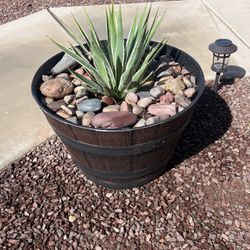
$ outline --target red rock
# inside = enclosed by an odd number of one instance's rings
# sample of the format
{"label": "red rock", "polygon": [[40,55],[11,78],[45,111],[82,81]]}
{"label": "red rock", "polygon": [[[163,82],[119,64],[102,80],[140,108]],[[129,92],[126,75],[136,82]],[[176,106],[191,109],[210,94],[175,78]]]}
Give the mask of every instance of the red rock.
{"label": "red rock", "polygon": [[160,103],[165,104],[170,104],[172,101],[173,103],[174,97],[170,92],[167,92],[166,94],[160,97]]}
{"label": "red rock", "polygon": [[88,75],[90,74],[86,73],[85,73],[83,76],[88,79],[91,80],[93,79]]}
{"label": "red rock", "polygon": [[40,90],[43,95],[49,97],[59,99],[69,94],[73,91],[73,84],[67,80],[66,80],[62,78],[55,78],[45,82],[40,86]]}
{"label": "red rock", "polygon": [[[81,75],[84,75],[85,72],[83,68],[79,68],[73,71]],[[75,75],[71,74],[70,76],[71,78],[75,78]]]}
{"label": "red rock", "polygon": [[95,116],[92,121],[93,126],[97,128],[106,128],[113,129],[122,128],[135,124],[137,120],[137,116],[132,113],[128,112],[118,111],[114,111],[116,112],[107,112],[101,113]]}
{"label": "red rock", "polygon": [[107,105],[110,105],[114,104],[114,101],[112,97],[108,96],[102,96],[101,101]]}
{"label": "red rock", "polygon": [[165,96],[161,96],[160,99],[160,103],[163,104],[168,104],[169,106],[170,102],[169,99],[164,95]]}
{"label": "red rock", "polygon": [[162,116],[166,117],[166,115],[173,116],[176,114],[176,109],[173,105],[165,104],[153,104],[148,107],[148,112],[153,115],[155,115],[159,117],[163,117]]}
{"label": "red rock", "polygon": [[62,105],[65,105],[65,103],[64,99],[60,99],[60,100],[47,104],[47,107],[54,111],[55,112],[59,111],[60,110]]}
{"label": "red rock", "polygon": [[129,104],[125,101],[124,100],[121,104],[120,111],[124,111],[131,112],[132,109],[130,104]]}

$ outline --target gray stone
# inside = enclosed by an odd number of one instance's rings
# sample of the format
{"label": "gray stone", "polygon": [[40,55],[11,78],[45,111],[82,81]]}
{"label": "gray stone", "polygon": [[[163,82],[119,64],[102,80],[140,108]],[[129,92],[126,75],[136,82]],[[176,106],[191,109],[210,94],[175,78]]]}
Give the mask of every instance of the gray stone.
{"label": "gray stone", "polygon": [[139,115],[143,112],[143,109],[139,107],[135,104],[134,104],[132,108],[132,113],[138,116]]}
{"label": "gray stone", "polygon": [[165,93],[165,91],[162,87],[158,86],[155,87],[150,90],[150,95],[155,98],[157,99]]}
{"label": "gray stone", "polygon": [[72,57],[67,54],[64,54],[64,55],[60,61],[51,69],[52,74],[56,75],[66,71],[68,70],[68,68],[72,69],[76,67],[78,64]]}
{"label": "gray stone", "polygon": [[151,96],[149,92],[150,91],[140,91],[136,93],[138,95],[139,99],[145,98],[146,97],[150,97]]}
{"label": "gray stone", "polygon": [[192,75],[190,76],[190,80],[194,87],[196,84],[196,77]]}
{"label": "gray stone", "polygon": [[76,110],[76,114],[77,118],[81,119],[83,117],[84,113],[82,111]]}
{"label": "gray stone", "polygon": [[67,118],[66,120],[71,122],[75,124],[78,124],[78,120],[76,116],[72,116],[74,117]]}
{"label": "gray stone", "polygon": [[92,99],[88,99],[83,101],[78,104],[77,105],[77,109],[84,112],[93,112],[97,111],[101,109],[101,101],[98,99],[94,98]]}
{"label": "gray stone", "polygon": [[170,68],[166,70],[159,73],[157,76],[158,79],[166,76],[170,76],[174,73],[173,72],[172,68]]}
{"label": "gray stone", "polygon": [[191,101],[188,99],[183,95],[178,94],[176,95],[175,96],[175,101],[176,103],[184,108],[191,104]]}
{"label": "gray stone", "polygon": [[150,105],[153,101],[151,97],[146,97],[141,99],[140,99],[137,104],[139,107],[144,108],[145,108]]}
{"label": "gray stone", "polygon": [[74,100],[75,96],[76,95],[68,95],[64,97],[64,99],[65,103],[69,104],[70,103]]}

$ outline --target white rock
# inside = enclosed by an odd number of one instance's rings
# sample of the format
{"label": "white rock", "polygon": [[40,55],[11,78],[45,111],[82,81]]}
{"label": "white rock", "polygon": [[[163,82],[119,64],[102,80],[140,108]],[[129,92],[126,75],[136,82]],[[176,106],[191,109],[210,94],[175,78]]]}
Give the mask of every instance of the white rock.
{"label": "white rock", "polygon": [[156,123],[160,121],[160,118],[156,116],[152,117],[151,117],[146,120],[146,125],[150,125]]}
{"label": "white rock", "polygon": [[146,120],[145,119],[141,119],[133,126],[136,127],[142,127],[146,125]]}
{"label": "white rock", "polygon": [[137,104],[139,107],[145,108],[150,105],[153,101],[152,98],[148,97],[146,97],[141,99],[140,99]]}

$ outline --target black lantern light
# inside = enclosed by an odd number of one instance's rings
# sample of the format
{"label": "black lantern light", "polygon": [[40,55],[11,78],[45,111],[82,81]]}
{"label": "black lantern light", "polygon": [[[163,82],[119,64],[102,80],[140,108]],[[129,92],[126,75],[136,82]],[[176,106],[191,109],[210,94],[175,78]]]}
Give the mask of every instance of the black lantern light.
{"label": "black lantern light", "polygon": [[220,74],[226,71],[227,71],[228,64],[229,62],[229,58],[231,54],[237,51],[237,46],[233,44],[231,40],[227,39],[218,39],[213,43],[209,45],[209,50],[213,52],[213,62],[211,68],[212,70],[216,72],[216,76],[212,89],[217,93],[220,75]]}

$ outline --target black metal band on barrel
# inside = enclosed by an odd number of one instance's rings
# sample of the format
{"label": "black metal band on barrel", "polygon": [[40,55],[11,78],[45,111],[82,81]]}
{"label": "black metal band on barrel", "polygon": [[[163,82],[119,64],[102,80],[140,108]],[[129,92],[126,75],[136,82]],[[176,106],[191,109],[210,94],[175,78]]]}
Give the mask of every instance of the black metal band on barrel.
{"label": "black metal band on barrel", "polygon": [[182,132],[186,125],[188,121],[187,121],[178,130],[167,135],[151,141],[140,144],[122,147],[113,147],[97,145],[90,144],[79,141],[68,137],[64,135],[60,132],[54,127],[53,128],[62,141],[67,145],[68,145],[78,150],[88,153],[96,155],[105,156],[114,156],[119,157],[124,156],[137,155],[148,152],[152,151],[161,147],[169,141],[172,137],[176,137],[178,134]]}

